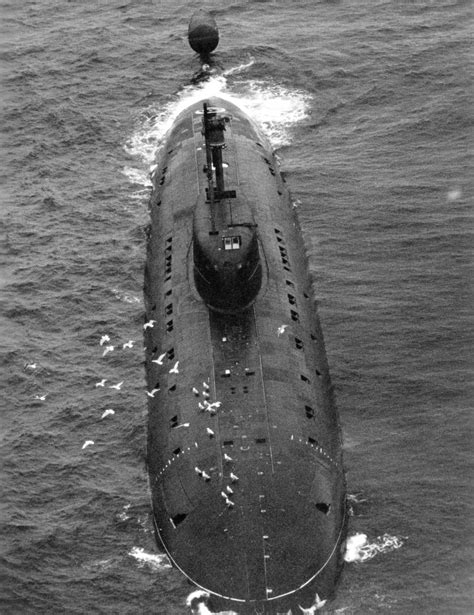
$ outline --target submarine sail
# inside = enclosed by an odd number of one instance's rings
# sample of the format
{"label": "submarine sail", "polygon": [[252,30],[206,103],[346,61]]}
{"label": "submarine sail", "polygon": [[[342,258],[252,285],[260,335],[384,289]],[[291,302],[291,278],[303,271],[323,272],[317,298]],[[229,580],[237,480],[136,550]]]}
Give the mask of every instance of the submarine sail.
{"label": "submarine sail", "polygon": [[340,431],[321,329],[298,220],[272,148],[245,112],[226,99],[213,97],[191,105],[178,116],[170,130],[153,177],[145,279],[146,320],[155,322],[145,330],[147,384],[150,390],[147,459],[156,534],[172,563],[197,587],[209,592],[213,607],[244,613],[279,613],[314,603],[315,592],[322,600],[332,594],[342,566],[346,524],[345,488]]}

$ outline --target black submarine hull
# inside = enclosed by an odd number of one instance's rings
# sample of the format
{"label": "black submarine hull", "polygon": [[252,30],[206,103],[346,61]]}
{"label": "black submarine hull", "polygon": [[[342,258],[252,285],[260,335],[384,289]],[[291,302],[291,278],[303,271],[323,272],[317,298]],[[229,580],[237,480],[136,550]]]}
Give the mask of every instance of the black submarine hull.
{"label": "black submarine hull", "polygon": [[[224,190],[216,193],[210,177],[210,159],[203,132],[203,101],[193,104],[177,117],[168,135],[153,176],[145,278],[146,320],[156,321],[145,329],[146,373],[149,390],[159,389],[149,400],[147,463],[156,533],[173,564],[197,587],[209,593],[214,608],[230,608],[239,613],[275,613],[313,604],[316,592],[321,600],[332,596],[342,566],[346,527],[345,490],[340,429],[311,279],[296,213],[272,149],[258,128],[239,107],[220,97],[206,100],[214,114],[225,117],[225,145],[220,144]],[[246,280],[260,279],[253,289],[245,283],[225,286],[225,271],[237,276],[243,267],[236,259],[247,231],[253,233],[246,244],[259,261]],[[224,272],[214,283],[200,266],[207,236],[212,244],[208,251],[217,276]],[[203,276],[215,293],[201,288]]]}

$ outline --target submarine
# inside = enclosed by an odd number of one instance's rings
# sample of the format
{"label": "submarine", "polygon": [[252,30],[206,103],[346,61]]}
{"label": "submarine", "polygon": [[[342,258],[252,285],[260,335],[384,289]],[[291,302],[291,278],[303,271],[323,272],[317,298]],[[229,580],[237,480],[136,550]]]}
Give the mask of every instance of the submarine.
{"label": "submarine", "polygon": [[297,214],[274,152],[258,125],[238,105],[222,96],[206,98],[190,105],[177,116],[161,150],[152,177],[144,284],[145,308],[145,362],[148,393],[148,426],[147,463],[154,525],[158,544],[193,587],[205,591],[211,609],[247,614],[271,614],[295,612],[332,597],[342,570],[347,526],[346,496],[340,427],[311,277]]}

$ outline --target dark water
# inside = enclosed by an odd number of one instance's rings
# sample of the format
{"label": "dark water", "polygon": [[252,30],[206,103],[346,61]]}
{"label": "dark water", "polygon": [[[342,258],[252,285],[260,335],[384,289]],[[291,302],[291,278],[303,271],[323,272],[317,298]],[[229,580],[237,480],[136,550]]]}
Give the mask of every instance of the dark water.
{"label": "dark water", "polygon": [[[265,126],[279,154],[300,213],[343,424],[349,491],[356,501],[349,534],[365,533],[374,558],[347,564],[335,601],[323,607],[326,613],[467,614],[474,612],[472,585],[471,431],[472,307],[472,120],[468,62],[472,39],[470,2],[450,0],[287,0],[261,1],[106,0],[100,1],[3,0],[3,206],[4,248],[2,252],[2,528],[0,612],[7,614],[182,614],[191,588],[157,551],[152,531],[145,464],[146,406],[142,343],[142,291],[149,166],[177,107],[200,95],[190,81],[200,64],[185,41],[188,18],[199,5],[213,10],[222,34],[216,60],[226,74],[212,78],[206,89],[234,96]],[[115,349],[104,356],[101,335],[108,334]],[[120,390],[107,388],[123,381]]]}

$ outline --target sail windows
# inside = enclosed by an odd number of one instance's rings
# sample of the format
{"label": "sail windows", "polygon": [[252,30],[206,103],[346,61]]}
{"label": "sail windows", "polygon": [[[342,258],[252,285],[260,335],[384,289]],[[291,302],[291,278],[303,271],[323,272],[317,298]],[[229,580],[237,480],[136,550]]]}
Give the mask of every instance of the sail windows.
{"label": "sail windows", "polygon": [[223,237],[223,245],[225,250],[235,250],[240,249],[242,244],[242,240],[240,235],[236,236]]}

